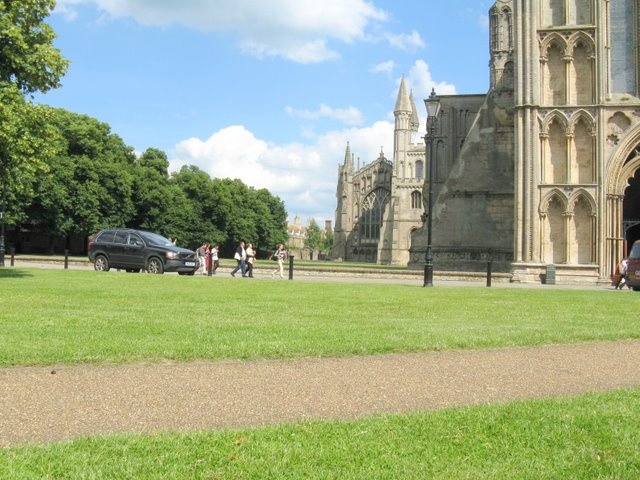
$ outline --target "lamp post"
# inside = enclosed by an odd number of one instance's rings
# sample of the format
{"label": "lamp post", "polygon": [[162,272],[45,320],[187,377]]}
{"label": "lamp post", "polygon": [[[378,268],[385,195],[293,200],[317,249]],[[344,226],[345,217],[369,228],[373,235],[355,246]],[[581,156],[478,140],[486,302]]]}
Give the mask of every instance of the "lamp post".
{"label": "lamp post", "polygon": [[427,224],[427,246],[425,258],[424,280],[423,287],[433,287],[433,262],[432,239],[432,222],[433,204],[432,200],[433,190],[433,148],[435,127],[440,109],[440,102],[433,87],[429,98],[424,100],[427,111],[427,122],[425,138],[425,156],[428,156],[428,167],[429,171],[428,178],[428,204],[426,216]]}
{"label": "lamp post", "polygon": [[5,267],[5,224],[6,202],[6,188],[7,190],[6,171],[2,178],[2,195],[0,207],[0,267]]}

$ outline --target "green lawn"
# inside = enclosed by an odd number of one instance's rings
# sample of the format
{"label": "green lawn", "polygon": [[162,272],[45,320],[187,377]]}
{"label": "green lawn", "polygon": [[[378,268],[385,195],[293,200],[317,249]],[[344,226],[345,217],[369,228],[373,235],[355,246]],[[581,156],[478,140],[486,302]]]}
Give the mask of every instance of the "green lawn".
{"label": "green lawn", "polygon": [[225,275],[206,277],[159,276],[110,272],[21,269],[1,269],[2,314],[0,318],[0,366],[96,363],[158,362],[167,359],[181,361],[230,358],[286,358],[306,356],[340,356],[580,342],[640,338],[640,324],[631,312],[640,311],[640,294],[619,291],[519,289],[475,287],[426,289],[416,286],[401,285],[235,279]]}
{"label": "green lawn", "polygon": [[[640,338],[640,294],[608,290],[517,289],[476,287],[439,287],[431,289],[402,285],[234,279],[225,274],[218,277],[185,277],[68,270],[0,269],[0,366],[128,363],[233,358],[286,358],[306,356],[338,356],[597,341]],[[0,449],[0,479],[108,479],[115,478],[228,479],[298,478],[355,479],[535,479],[640,478],[640,431],[636,417],[640,407],[640,388],[574,398],[531,401],[403,415],[379,416],[352,422],[314,422],[238,431],[217,431],[187,434],[130,435]]]}
{"label": "green lawn", "polygon": [[640,409],[640,389],[564,399],[524,401],[506,404],[402,415],[379,416],[351,422],[313,422],[238,431],[218,431],[184,434],[130,435],[0,450],[0,479],[163,479],[182,480],[205,479],[360,479],[364,480],[423,479],[532,479],[598,479],[635,480],[640,478],[640,432],[637,414]]}

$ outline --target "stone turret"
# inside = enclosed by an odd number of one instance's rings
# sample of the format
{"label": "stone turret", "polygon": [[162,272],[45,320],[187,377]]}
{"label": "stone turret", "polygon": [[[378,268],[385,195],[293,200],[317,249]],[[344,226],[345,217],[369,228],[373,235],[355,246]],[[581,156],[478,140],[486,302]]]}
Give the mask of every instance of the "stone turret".
{"label": "stone turret", "polygon": [[417,114],[414,107],[412,99],[407,90],[404,77],[401,80],[395,107],[394,110],[395,121],[394,136],[394,176],[404,178],[407,176],[406,153],[411,143],[412,133],[415,128],[414,124],[417,118]]}

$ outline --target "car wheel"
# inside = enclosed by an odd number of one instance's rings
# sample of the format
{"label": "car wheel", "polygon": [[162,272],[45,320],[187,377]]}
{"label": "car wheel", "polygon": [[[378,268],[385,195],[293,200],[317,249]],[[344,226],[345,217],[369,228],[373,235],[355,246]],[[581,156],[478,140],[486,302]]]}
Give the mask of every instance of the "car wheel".
{"label": "car wheel", "polygon": [[107,259],[104,255],[99,255],[95,257],[94,265],[94,269],[97,271],[102,271],[106,272],[109,271],[110,267],[109,263]]}
{"label": "car wheel", "polygon": [[156,257],[153,257],[148,260],[146,269],[148,273],[155,274],[163,274],[163,264],[161,260]]}

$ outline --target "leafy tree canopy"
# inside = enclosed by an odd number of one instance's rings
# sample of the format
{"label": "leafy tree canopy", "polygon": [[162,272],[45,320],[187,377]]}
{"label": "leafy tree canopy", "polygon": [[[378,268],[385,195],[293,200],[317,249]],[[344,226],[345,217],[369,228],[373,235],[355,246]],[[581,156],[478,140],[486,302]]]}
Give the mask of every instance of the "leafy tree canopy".
{"label": "leafy tree canopy", "polygon": [[195,166],[184,167],[177,173],[169,176],[167,154],[151,147],[137,159],[132,149],[110,130],[109,125],[87,116],[25,102],[24,96],[58,87],[70,64],[53,45],[55,33],[44,21],[56,4],[54,0],[0,0],[0,175],[3,197],[11,203],[7,217],[14,224],[23,223],[62,236],[73,233],[87,235],[107,226],[126,226],[144,228],[177,238],[182,245],[194,247],[203,241],[219,243],[230,252],[239,240],[249,241],[264,249],[286,240],[286,212],[282,201],[265,190],[255,190],[238,180],[213,179]]}
{"label": "leafy tree canopy", "polygon": [[24,203],[28,204],[35,193],[33,187],[34,178],[44,167],[58,146],[57,135],[48,122],[49,110],[45,107],[34,106],[24,100],[24,95],[38,91],[45,92],[60,85],[60,79],[66,72],[69,63],[53,45],[54,31],[43,21],[55,6],[55,0],[0,0],[0,187],[1,191],[0,210],[0,265],[4,265],[5,238],[5,223],[16,223],[24,220],[23,215],[26,210]]}
{"label": "leafy tree canopy", "polygon": [[[34,194],[33,183],[36,177],[44,175],[49,169],[48,162],[57,152],[61,146],[61,137],[58,131],[52,124],[53,111],[48,107],[36,105],[27,102],[15,86],[0,87],[0,174],[2,191],[7,201],[6,223],[14,223],[24,220],[24,203],[29,204]],[[7,187],[9,182],[12,187],[11,192]]]}
{"label": "leafy tree canopy", "polygon": [[44,92],[60,86],[60,79],[65,75],[69,63],[53,45],[55,34],[53,29],[43,21],[55,6],[55,0],[0,0],[0,81],[2,89],[9,85],[14,85],[22,92],[28,94],[38,91]]}
{"label": "leafy tree canopy", "polygon": [[50,122],[62,138],[60,153],[49,160],[50,174],[37,178],[37,195],[29,211],[30,223],[39,225],[53,234],[64,236],[72,233],[85,234],[106,226],[123,225],[129,222],[134,213],[134,153],[118,136],[111,133],[109,126],[85,115],[76,114],[60,109],[51,110]]}
{"label": "leafy tree canopy", "polygon": [[311,219],[308,224],[305,231],[305,235],[304,246],[313,250],[321,250],[323,245],[322,231],[321,230],[314,219]]}

